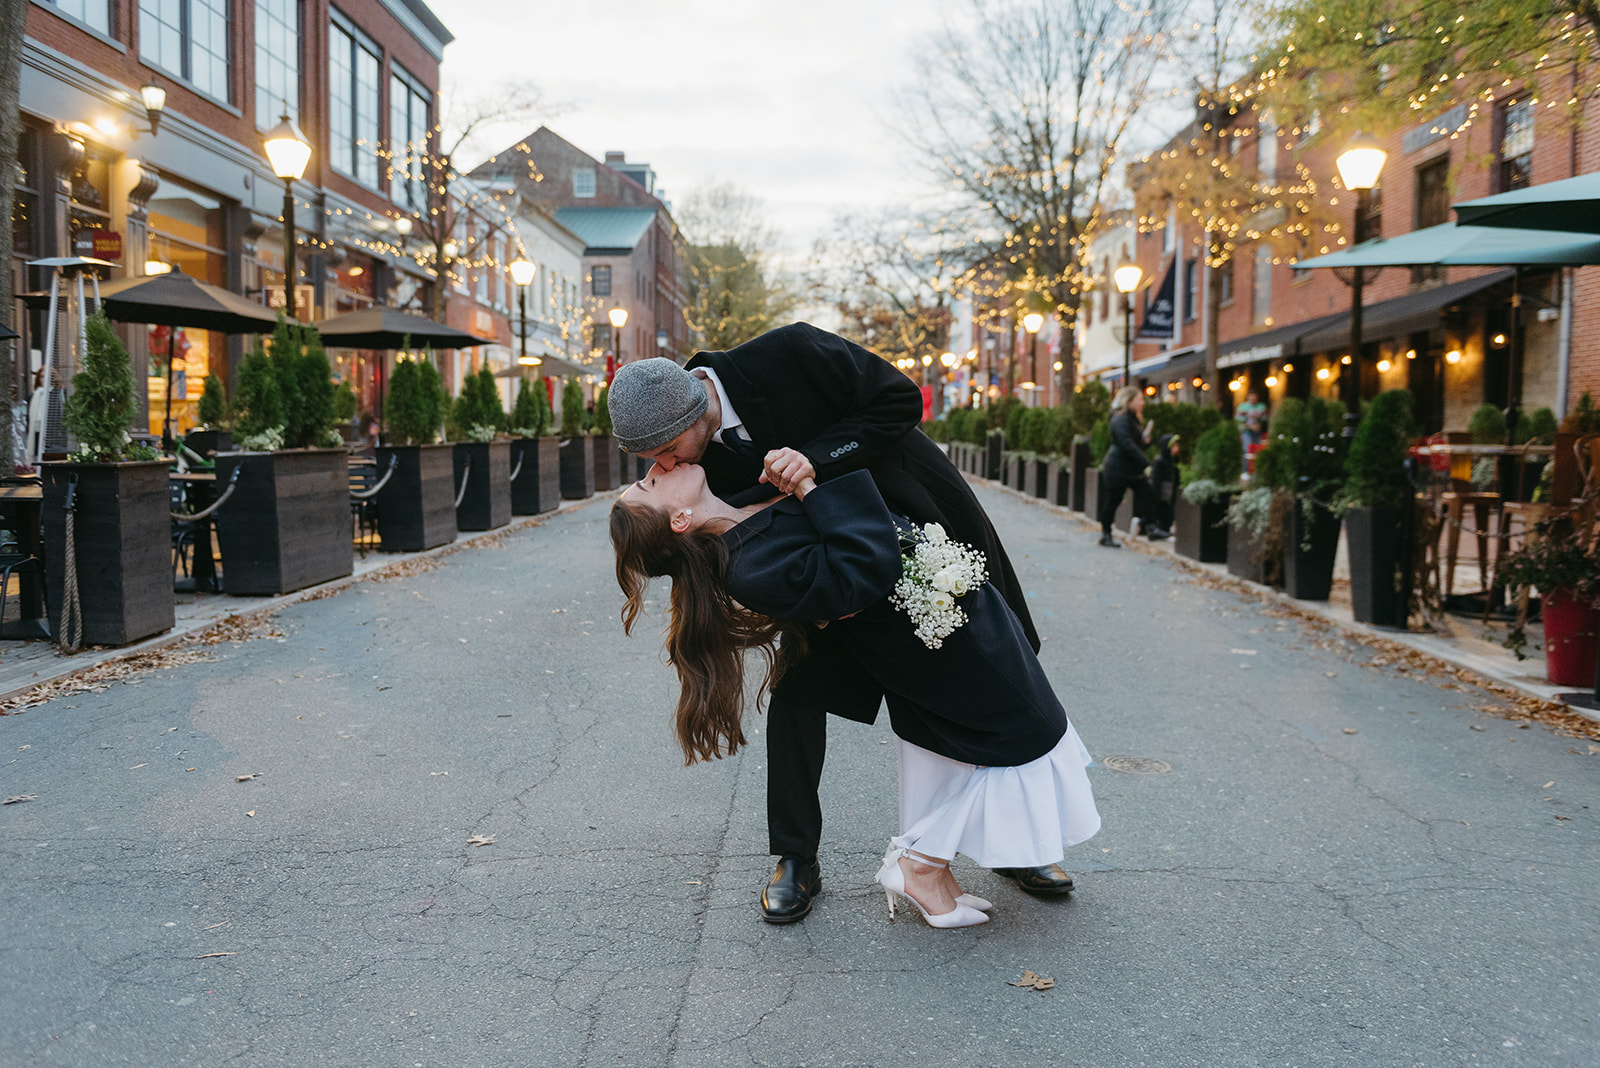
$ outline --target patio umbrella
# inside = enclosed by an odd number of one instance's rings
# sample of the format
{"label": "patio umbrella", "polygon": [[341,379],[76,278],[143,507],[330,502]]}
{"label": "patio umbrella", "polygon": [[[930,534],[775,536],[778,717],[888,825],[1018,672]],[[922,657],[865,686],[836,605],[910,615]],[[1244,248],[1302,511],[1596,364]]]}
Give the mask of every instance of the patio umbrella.
{"label": "patio umbrella", "polygon": [[1458,222],[1471,225],[1509,227],[1537,230],[1600,234],[1600,173],[1592,173],[1559,181],[1544,183],[1454,205]]}
{"label": "patio umbrella", "polygon": [[[277,312],[229,291],[191,277],[176,267],[164,274],[121,279],[100,285],[101,306],[108,319],[116,321],[215,331],[227,334],[269,333],[277,326]],[[171,449],[171,413],[175,333],[169,333],[167,359],[167,397],[162,444]],[[48,301],[48,294],[28,294],[23,299],[32,306],[41,297]]]}
{"label": "patio umbrella", "polygon": [[375,349],[397,349],[407,346],[452,349],[466,348],[495,343],[491,339],[483,338],[421,316],[386,307],[374,307],[321,320],[314,324],[326,345],[337,347]]}
{"label": "patio umbrella", "polygon": [[1600,264],[1600,234],[1593,235],[1545,230],[1449,223],[1389,238],[1373,239],[1351,248],[1297,262],[1296,269],[1432,265],[1455,266],[1573,266]]}

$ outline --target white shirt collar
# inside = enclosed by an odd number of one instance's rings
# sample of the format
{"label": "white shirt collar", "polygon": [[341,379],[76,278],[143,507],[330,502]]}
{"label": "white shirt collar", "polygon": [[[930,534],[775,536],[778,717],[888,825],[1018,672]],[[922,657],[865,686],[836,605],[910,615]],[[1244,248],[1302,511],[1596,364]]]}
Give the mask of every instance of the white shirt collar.
{"label": "white shirt collar", "polygon": [[741,439],[750,440],[750,435],[742,430],[742,421],[734,410],[726,390],[714,370],[707,367],[694,368],[692,373],[709,381],[715,390],[718,398],[721,416],[720,428],[713,435],[713,440],[722,443],[729,432],[739,430]]}

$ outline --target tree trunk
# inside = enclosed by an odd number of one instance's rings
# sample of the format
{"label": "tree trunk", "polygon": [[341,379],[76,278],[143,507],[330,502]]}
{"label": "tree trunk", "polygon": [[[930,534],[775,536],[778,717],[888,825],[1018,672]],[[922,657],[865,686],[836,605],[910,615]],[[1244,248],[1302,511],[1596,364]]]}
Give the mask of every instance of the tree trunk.
{"label": "tree trunk", "polygon": [[1221,302],[1220,268],[1206,266],[1206,313],[1204,327],[1205,365],[1204,377],[1213,395],[1212,403],[1220,405],[1221,387],[1219,360],[1219,322]]}
{"label": "tree trunk", "polygon": [[[13,294],[11,271],[13,252],[12,230],[9,222],[13,213],[15,168],[20,125],[20,69],[29,0],[0,0],[0,218],[7,221],[0,229],[0,311],[0,325],[12,326]],[[14,464],[12,422],[14,378],[12,356],[14,342],[0,341],[0,439],[0,474],[10,475]]]}
{"label": "tree trunk", "polygon": [[1075,312],[1058,314],[1058,322],[1060,326],[1060,339],[1058,355],[1062,367],[1058,373],[1059,395],[1059,404],[1069,404],[1076,389],[1076,361]]}

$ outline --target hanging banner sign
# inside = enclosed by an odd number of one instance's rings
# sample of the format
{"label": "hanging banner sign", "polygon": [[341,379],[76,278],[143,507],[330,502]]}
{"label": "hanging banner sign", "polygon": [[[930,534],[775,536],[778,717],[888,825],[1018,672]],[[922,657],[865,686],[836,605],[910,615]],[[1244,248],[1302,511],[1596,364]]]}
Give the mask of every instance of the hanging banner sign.
{"label": "hanging banner sign", "polygon": [[1175,272],[1177,261],[1175,256],[1159,288],[1147,306],[1136,340],[1145,341],[1172,341],[1175,336]]}
{"label": "hanging banner sign", "polygon": [[92,254],[96,258],[112,261],[120,261],[123,253],[123,239],[121,234],[111,231],[99,230],[92,233]]}

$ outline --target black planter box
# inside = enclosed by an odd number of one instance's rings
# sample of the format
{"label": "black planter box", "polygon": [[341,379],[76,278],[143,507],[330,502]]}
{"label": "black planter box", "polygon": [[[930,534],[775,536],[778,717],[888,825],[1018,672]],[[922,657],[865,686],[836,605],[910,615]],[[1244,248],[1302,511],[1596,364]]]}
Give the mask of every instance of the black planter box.
{"label": "black planter box", "polygon": [[510,474],[511,441],[496,441],[485,443],[455,443],[453,447],[453,473],[460,501],[456,508],[456,522],[459,531],[480,531],[496,529],[509,523],[512,515]]}
{"label": "black planter box", "polygon": [[1354,621],[1382,626],[1402,627],[1406,625],[1406,594],[1399,574],[1410,548],[1402,510],[1398,508],[1359,508],[1349,509],[1346,520],[1346,532],[1351,581],[1352,610]]}
{"label": "black planter box", "polygon": [[1002,465],[1002,483],[1009,488],[1021,490],[1022,461],[1020,457],[1008,452],[1003,454]]}
{"label": "black planter box", "polygon": [[1100,473],[1097,467],[1089,466],[1083,471],[1081,494],[1079,484],[1080,480],[1074,476],[1074,494],[1081,497],[1081,504],[1076,510],[1084,512],[1092,521],[1099,522],[1100,484]]}
{"label": "black planter box", "polygon": [[562,441],[560,445],[559,471],[561,496],[565,499],[583,499],[595,494],[595,470],[593,450],[593,438],[580,434]]}
{"label": "black planter box", "polygon": [[1029,497],[1042,498],[1046,495],[1047,462],[1036,458],[1023,460],[1022,492]]}
{"label": "black planter box", "polygon": [[510,444],[511,462],[514,476],[511,481],[511,515],[518,516],[541,514],[559,507],[560,497],[559,470],[559,440],[555,438],[514,439]]}
{"label": "black planter box", "polygon": [[224,592],[231,595],[265,595],[289,592],[352,574],[354,561],[347,453],[342,449],[297,449],[266,453],[228,452],[217,456],[218,487],[230,479],[235,466],[241,469],[233,496],[216,512],[215,523],[223,565]]}
{"label": "black planter box", "polygon": [[1004,436],[1002,431],[991,431],[987,434],[983,450],[981,476],[991,480],[999,480],[1001,476],[1002,454],[1004,450]]}
{"label": "black planter box", "polygon": [[65,498],[69,482],[76,476],[74,540],[83,643],[91,645],[124,645],[170,629],[175,623],[167,463],[163,461],[104,464],[49,463],[41,465],[43,493],[43,539],[46,562],[46,584],[52,633],[61,636],[63,596],[65,585]]}
{"label": "black planter box", "polygon": [[233,439],[231,430],[208,430],[193,430],[182,439],[185,447],[201,456],[208,461],[213,461],[217,453],[233,451]]}
{"label": "black planter box", "polygon": [[1043,497],[1053,505],[1070,507],[1071,500],[1072,478],[1070,467],[1065,465],[1060,459],[1047,462]]}
{"label": "black planter box", "polygon": [[640,456],[633,456],[633,474],[635,482],[645,477],[654,465],[654,460],[652,459]]}
{"label": "black planter box", "polygon": [[1241,528],[1229,528],[1226,563],[1229,573],[1256,583],[1266,584],[1270,561],[1265,557],[1264,548],[1265,534],[1257,538]]}
{"label": "black planter box", "polygon": [[1128,534],[1132,534],[1132,522],[1134,511],[1135,493],[1130,485],[1124,491],[1115,513],[1113,523],[1116,529]]}
{"label": "black planter box", "polygon": [[594,471],[594,488],[596,492],[617,489],[622,483],[622,455],[612,435],[592,435],[592,444]]}
{"label": "black planter box", "polygon": [[1093,469],[1091,453],[1088,442],[1076,441],[1071,446],[1070,454],[1072,498],[1070,504],[1071,509],[1078,512],[1088,512],[1095,508],[1095,500],[1092,496],[1086,498],[1086,494],[1091,488],[1088,483],[1087,472]]}
{"label": "black planter box", "polygon": [[1229,528],[1226,521],[1227,511],[1232,495],[1228,494],[1203,506],[1194,504],[1184,498],[1180,490],[1176,504],[1176,517],[1174,535],[1174,548],[1179,555],[1205,563],[1223,563],[1228,560],[1229,546]]}
{"label": "black planter box", "polygon": [[384,552],[420,551],[454,541],[457,535],[455,499],[457,494],[453,466],[453,446],[448,443],[404,446],[382,446],[377,449],[378,471],[387,471],[391,454],[398,459],[394,473],[377,496],[379,533]]}
{"label": "black planter box", "polygon": [[[1321,504],[1307,504],[1297,501],[1291,512],[1284,549],[1283,573],[1286,592],[1295,599],[1325,601],[1329,600],[1340,531],[1340,517]],[[1310,514],[1309,549],[1301,547],[1306,541],[1308,510]]]}

